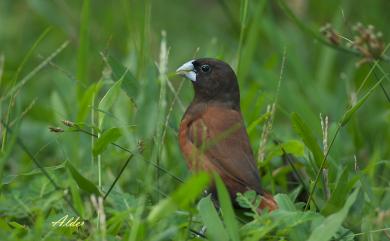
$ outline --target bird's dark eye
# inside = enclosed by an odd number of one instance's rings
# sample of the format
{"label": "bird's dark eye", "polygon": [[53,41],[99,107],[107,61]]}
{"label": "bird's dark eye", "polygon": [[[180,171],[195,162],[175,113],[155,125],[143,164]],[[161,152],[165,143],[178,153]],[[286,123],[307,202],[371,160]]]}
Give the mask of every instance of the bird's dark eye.
{"label": "bird's dark eye", "polygon": [[201,66],[201,70],[204,72],[209,72],[210,70],[210,66],[206,64],[205,64]]}

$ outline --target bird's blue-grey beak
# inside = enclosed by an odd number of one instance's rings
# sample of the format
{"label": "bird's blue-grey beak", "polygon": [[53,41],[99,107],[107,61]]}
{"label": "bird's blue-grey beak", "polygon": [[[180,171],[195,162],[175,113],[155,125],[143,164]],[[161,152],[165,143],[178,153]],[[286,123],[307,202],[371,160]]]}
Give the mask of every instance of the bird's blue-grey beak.
{"label": "bird's blue-grey beak", "polygon": [[196,74],[195,69],[193,64],[194,60],[193,60],[186,62],[186,63],[179,67],[176,71],[177,74],[184,76],[194,82],[196,81]]}

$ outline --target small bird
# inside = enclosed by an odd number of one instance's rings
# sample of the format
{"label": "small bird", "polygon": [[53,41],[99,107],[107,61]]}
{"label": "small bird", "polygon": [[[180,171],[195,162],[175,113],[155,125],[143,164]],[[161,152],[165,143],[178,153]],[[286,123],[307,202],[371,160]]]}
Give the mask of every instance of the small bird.
{"label": "small bird", "polygon": [[[201,58],[187,62],[177,69],[177,73],[191,80],[195,94],[181,121],[178,135],[180,148],[186,160],[190,170],[195,171],[217,172],[227,188],[234,205],[238,207],[236,196],[238,192],[242,193],[251,190],[262,196],[259,210],[266,208],[271,211],[277,209],[277,205],[272,196],[260,187],[260,178],[241,112],[239,87],[236,75],[228,64],[220,60],[209,58]],[[216,189],[213,183],[210,188],[211,195],[216,198]]]}

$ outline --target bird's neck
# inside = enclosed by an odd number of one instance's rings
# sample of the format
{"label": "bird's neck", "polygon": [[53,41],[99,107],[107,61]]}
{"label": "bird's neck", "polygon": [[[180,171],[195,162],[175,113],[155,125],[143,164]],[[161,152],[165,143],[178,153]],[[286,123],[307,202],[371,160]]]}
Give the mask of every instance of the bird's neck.
{"label": "bird's neck", "polygon": [[205,97],[200,98],[196,96],[195,96],[191,104],[191,106],[203,106],[203,108],[207,108],[209,106],[218,106],[229,109],[233,109],[239,111],[240,111],[240,103],[238,99],[238,101],[233,99],[228,99],[208,98],[203,98]]}
{"label": "bird's neck", "polygon": [[221,92],[217,94],[219,95],[205,95],[204,93],[200,94],[198,94],[195,90],[195,95],[192,104],[199,103],[203,103],[207,105],[217,105],[225,107],[239,111],[240,109],[240,99],[239,92],[236,94],[225,93]]}

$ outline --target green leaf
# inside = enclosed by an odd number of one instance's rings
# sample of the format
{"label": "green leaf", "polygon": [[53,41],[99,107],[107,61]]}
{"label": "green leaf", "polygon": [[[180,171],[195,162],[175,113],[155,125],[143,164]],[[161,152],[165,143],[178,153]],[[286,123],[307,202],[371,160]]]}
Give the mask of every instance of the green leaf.
{"label": "green leaf", "polygon": [[275,199],[278,204],[278,208],[281,210],[292,211],[296,211],[296,208],[294,204],[291,200],[289,196],[286,194],[277,194],[276,196],[275,194]]}
{"label": "green leaf", "polygon": [[98,109],[101,110],[98,114],[98,123],[99,129],[102,125],[104,120],[104,117],[107,115],[103,112],[107,112],[111,107],[114,103],[118,97],[120,93],[121,89],[122,79],[114,83],[111,87],[106,93],[101,100],[98,106]]}
{"label": "green leaf", "polygon": [[258,195],[255,191],[251,190],[247,191],[244,194],[238,193],[237,194],[236,200],[240,207],[242,207],[246,209],[251,209],[254,211],[256,210],[259,205],[261,201],[261,196]]}
{"label": "green leaf", "polygon": [[72,201],[76,210],[79,212],[81,217],[83,218],[85,217],[85,213],[83,204],[81,196],[79,190],[76,185],[74,181],[71,181],[70,185],[70,189],[72,196]]}
{"label": "green leaf", "polygon": [[380,84],[385,78],[385,76],[383,76],[380,80],[376,82],[376,83],[361,99],[353,106],[347,111],[344,114],[339,123],[340,123],[341,126],[343,126],[348,123],[348,122],[352,116],[362,105],[372,93]]}
{"label": "green leaf", "polygon": [[300,157],[304,155],[304,152],[305,146],[302,141],[298,140],[289,140],[285,142],[274,146],[273,146],[269,149],[266,157],[265,162],[266,163],[270,162],[274,157],[281,156],[284,154],[283,149],[287,154],[291,154],[297,157]]}
{"label": "green leaf", "polygon": [[287,153],[292,154],[295,156],[299,157],[304,155],[304,145],[301,141],[297,140],[289,140],[284,143],[281,144],[281,146]]}
{"label": "green leaf", "polygon": [[293,127],[303,140],[305,144],[313,154],[315,160],[318,166],[320,166],[322,161],[324,158],[323,152],[322,151],[310,129],[297,113],[292,113],[291,119],[292,121]]}
{"label": "green leaf", "polygon": [[59,116],[62,119],[64,119],[66,115],[67,117],[67,112],[64,104],[60,96],[57,91],[53,91],[55,92],[52,92],[50,98],[53,111],[55,116]]}
{"label": "green leaf", "polygon": [[322,214],[326,216],[334,212],[338,211],[342,207],[345,202],[346,199],[349,192],[352,188],[356,181],[356,178],[355,181],[349,181],[349,172],[351,168],[348,164],[343,170],[340,176],[337,181],[336,186],[336,187],[332,193],[330,198],[321,212]]}
{"label": "green leaf", "polygon": [[115,142],[122,134],[122,132],[120,128],[112,128],[107,130],[97,139],[98,140],[94,143],[93,150],[93,155],[96,156],[103,152],[107,147],[107,146],[113,142]]}
{"label": "green leaf", "polygon": [[206,236],[212,241],[229,240],[229,238],[221,220],[220,220],[219,216],[209,195],[201,200],[200,201],[198,205],[198,209],[203,222],[205,225],[207,229]]}
{"label": "green leaf", "polygon": [[230,196],[226,188],[219,175],[215,174],[214,173],[214,177],[216,182],[218,198],[220,205],[224,222],[226,226],[226,228],[230,238],[230,240],[234,241],[238,241],[239,239],[238,225],[231,201]]}
{"label": "green leaf", "polygon": [[9,225],[13,228],[19,231],[24,234],[24,233],[28,232],[28,228],[24,225],[17,223],[19,222],[12,221],[7,223],[9,224],[7,225]]}
{"label": "green leaf", "polygon": [[168,197],[162,200],[156,205],[152,209],[148,216],[147,220],[152,223],[169,214],[173,212],[178,208],[185,208],[191,203],[201,194],[208,184],[211,178],[205,173],[199,173],[189,178],[184,184],[183,184],[172,194]]}
{"label": "green leaf", "polygon": [[0,230],[2,230],[6,232],[12,232],[12,229],[5,220],[6,220],[5,217],[4,219],[0,219]]}
{"label": "green leaf", "polygon": [[341,225],[346,217],[348,213],[350,208],[353,204],[354,203],[359,192],[360,188],[356,188],[353,193],[349,196],[345,204],[342,209],[338,212],[331,215],[324,219],[324,221],[318,226],[314,229],[308,240],[309,241],[327,241],[331,239],[341,227]]}
{"label": "green leaf", "polygon": [[112,70],[112,75],[114,80],[118,80],[123,79],[123,82],[121,86],[123,90],[124,90],[128,97],[133,98],[137,97],[137,92],[139,88],[139,87],[138,83],[135,77],[130,71],[130,70],[117,61],[111,56],[108,56],[107,60]]}
{"label": "green leaf", "polygon": [[309,222],[315,220],[320,220],[324,218],[319,214],[315,212],[309,211],[304,211],[306,212],[301,211],[282,209],[278,209],[270,214],[275,224],[279,225],[279,227],[284,226],[291,228],[292,228],[306,222]]}
{"label": "green leaf", "polygon": [[81,189],[90,194],[94,194],[99,196],[101,195],[97,187],[90,181],[86,178],[81,175],[71,164],[70,162],[67,162],[66,165],[67,168],[71,174],[73,178],[76,182],[80,189]]}
{"label": "green leaf", "polygon": [[82,98],[79,106],[79,110],[75,121],[81,123],[84,122],[90,110],[90,106],[91,106],[96,93],[99,91],[102,86],[102,82],[100,81],[90,86],[85,92],[85,93]]}

